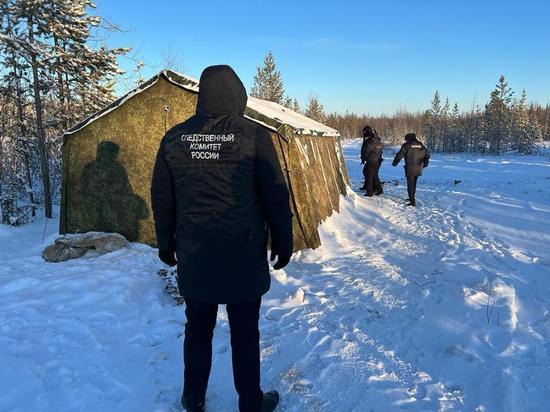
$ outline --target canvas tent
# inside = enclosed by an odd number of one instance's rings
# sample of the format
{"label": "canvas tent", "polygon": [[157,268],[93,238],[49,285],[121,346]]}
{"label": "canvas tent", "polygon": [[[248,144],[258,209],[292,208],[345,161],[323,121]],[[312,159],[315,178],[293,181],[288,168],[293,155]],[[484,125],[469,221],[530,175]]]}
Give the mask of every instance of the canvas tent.
{"label": "canvas tent", "polygon": [[[152,171],[159,143],[166,130],[194,115],[198,92],[198,81],[171,71],[163,71],[140,86],[66,132],[63,147],[63,172],[60,232],[64,234],[92,231],[119,232],[130,240],[155,245],[155,233],[150,204],[150,186]],[[294,215],[293,227],[296,249],[314,248],[320,245],[318,230],[319,223],[339,209],[339,195],[345,195],[348,179],[337,131],[278,104],[250,97],[244,116],[270,130],[291,195],[291,205]]]}

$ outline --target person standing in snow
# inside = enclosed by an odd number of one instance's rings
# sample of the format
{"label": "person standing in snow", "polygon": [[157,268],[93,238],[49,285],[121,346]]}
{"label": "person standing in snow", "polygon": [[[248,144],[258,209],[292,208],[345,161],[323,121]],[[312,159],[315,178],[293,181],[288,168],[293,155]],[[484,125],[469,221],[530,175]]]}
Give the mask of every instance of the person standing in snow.
{"label": "person standing in snow", "polygon": [[381,195],[383,191],[381,183],[378,174],[382,161],[382,154],[383,146],[380,138],[377,132],[370,125],[366,125],[362,131],[363,137],[363,141],[361,149],[361,161],[364,166],[363,170],[363,174],[365,178],[364,185],[360,190],[366,190],[366,196],[371,197],[375,195]]}
{"label": "person standing in snow", "polygon": [[293,251],[292,216],[289,204],[289,194],[269,132],[243,116],[247,101],[246,91],[241,81],[230,66],[210,66],[202,72],[196,115],[169,130],[161,141],[155,164],[151,188],[152,203],[160,260],[171,266],[178,264],[178,286],[187,306],[184,345],[184,387],[181,402],[187,411],[204,411],[206,394],[212,359],[212,340],[219,304],[226,304],[231,336],[234,384],[239,395],[239,411],[273,412],[280,398],[276,391],[263,393],[260,386],[259,312],[262,297],[270,288],[270,277],[267,256],[268,229],[271,236],[271,262],[278,258],[273,269],[281,269],[289,263]]}
{"label": "person standing in snow", "polygon": [[416,188],[418,177],[421,175],[424,168],[428,167],[430,157],[430,153],[427,149],[421,142],[417,140],[415,133],[408,133],[405,137],[406,142],[401,147],[401,148],[394,158],[392,165],[397,166],[401,159],[405,158],[405,173],[407,180],[407,186],[409,201],[407,206],[416,206],[415,198]]}

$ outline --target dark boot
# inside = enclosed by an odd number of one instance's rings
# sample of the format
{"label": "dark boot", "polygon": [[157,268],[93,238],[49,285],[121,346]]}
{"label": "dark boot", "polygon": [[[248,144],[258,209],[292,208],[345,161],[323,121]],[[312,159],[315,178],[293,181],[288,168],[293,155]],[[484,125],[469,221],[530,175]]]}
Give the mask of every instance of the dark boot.
{"label": "dark boot", "polygon": [[277,391],[269,391],[271,392],[264,393],[263,396],[262,404],[260,412],[270,412],[274,411],[277,406],[279,402],[280,397]]}
{"label": "dark boot", "polygon": [[181,403],[183,407],[183,409],[187,412],[205,412],[205,404],[204,402],[194,405],[192,405],[187,402],[186,401],[184,397],[182,395],[181,399]]}

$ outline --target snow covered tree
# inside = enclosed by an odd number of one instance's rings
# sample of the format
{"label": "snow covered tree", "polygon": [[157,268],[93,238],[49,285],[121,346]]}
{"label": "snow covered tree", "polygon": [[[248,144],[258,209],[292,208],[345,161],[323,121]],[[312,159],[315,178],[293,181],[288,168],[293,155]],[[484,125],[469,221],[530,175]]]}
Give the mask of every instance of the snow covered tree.
{"label": "snow covered tree", "polygon": [[440,134],[441,112],[441,105],[440,94],[436,89],[431,103],[431,107],[429,111],[427,111],[427,121],[424,128],[424,135],[426,139],[426,145],[430,151],[438,151],[440,148],[440,141],[441,137]]}
{"label": "snow covered tree", "polygon": [[527,109],[527,95],[525,90],[523,90],[520,99],[513,105],[511,113],[512,114],[511,141],[511,148],[521,153],[533,153],[534,145],[530,135],[530,121]]}
{"label": "snow covered tree", "polygon": [[440,121],[440,126],[441,146],[441,150],[445,152],[451,152],[450,145],[451,138],[450,115],[450,102],[448,97],[446,97],[444,106],[441,110]]}
{"label": "snow covered tree", "polygon": [[450,117],[450,129],[448,135],[449,135],[447,152],[464,152],[466,148],[466,139],[464,127],[464,123],[460,113],[458,104],[456,102],[451,110]]}
{"label": "snow covered tree", "polygon": [[297,99],[295,97],[292,102],[292,104],[290,108],[294,111],[298,113],[301,113],[301,107]]}
{"label": "snow covered tree", "polygon": [[251,96],[259,98],[281,104],[284,104],[284,97],[285,93],[280,71],[276,67],[275,58],[270,50],[264,59],[264,63],[262,67],[257,67],[257,72],[254,78],[254,82],[250,94]]}
{"label": "snow covered tree", "polygon": [[287,97],[286,95],[282,104],[283,106],[288,108],[294,111],[299,113],[301,110],[298,100],[287,95]]}
{"label": "snow covered tree", "polygon": [[[61,136],[70,124],[102,107],[114,98],[114,77],[122,73],[116,62],[117,56],[126,53],[128,49],[110,49],[103,46],[91,48],[89,44],[93,39],[91,30],[100,24],[101,18],[88,14],[96,6],[89,0],[5,0],[0,5],[0,59],[7,69],[1,80],[3,88],[11,91],[9,95],[17,108],[18,118],[14,135],[19,143],[18,150],[36,140],[36,148],[24,147],[30,157],[28,163],[32,163],[34,156],[38,159],[42,191],[43,204],[46,217],[52,217],[52,196],[55,191],[51,184],[51,179],[58,180],[60,170]],[[32,122],[20,120],[23,114],[23,120],[32,118]],[[33,104],[28,111],[28,103]]]}
{"label": "snow covered tree", "polygon": [[308,105],[305,111],[305,115],[310,118],[319,122],[323,123],[325,120],[325,115],[323,106],[315,96],[311,96],[309,99]]}
{"label": "snow covered tree", "polygon": [[488,151],[499,154],[504,152],[508,146],[510,137],[511,113],[510,107],[512,102],[513,92],[508,86],[505,77],[501,75],[498,83],[491,94],[489,103],[485,106],[485,110],[483,126],[484,137],[488,144]]}
{"label": "snow covered tree", "polygon": [[535,152],[536,148],[536,142],[542,140],[542,132],[537,118],[534,113],[529,113],[527,103],[527,94],[525,90],[523,90],[519,100],[512,106],[512,116],[511,147],[520,153],[527,154],[531,154]]}
{"label": "snow covered tree", "polygon": [[483,137],[482,129],[483,129],[482,123],[483,117],[482,110],[478,104],[474,103],[470,113],[469,114],[467,123],[466,132],[467,133],[465,137],[467,150],[471,152],[482,153],[486,151],[487,147],[486,143]]}

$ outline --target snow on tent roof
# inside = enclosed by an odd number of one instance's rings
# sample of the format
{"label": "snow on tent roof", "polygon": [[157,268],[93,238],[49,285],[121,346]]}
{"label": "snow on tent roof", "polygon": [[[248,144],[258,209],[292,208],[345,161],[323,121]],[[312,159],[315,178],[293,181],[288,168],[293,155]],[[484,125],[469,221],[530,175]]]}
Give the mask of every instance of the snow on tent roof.
{"label": "snow on tent roof", "polygon": [[[279,130],[283,125],[287,125],[293,128],[297,134],[326,136],[339,136],[339,132],[323,124],[276,103],[252,97],[248,97],[248,101],[245,116],[251,120],[275,131]],[[99,118],[109,113],[126,102],[130,98],[144,91],[153,85],[162,77],[172,84],[195,93],[199,92],[199,83],[196,79],[168,70],[164,70],[138,87],[89,117],[80,123],[69,129],[65,134],[69,135],[73,134],[82,129]]]}

